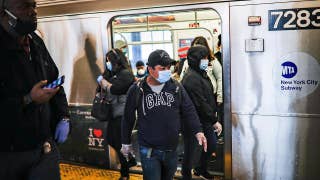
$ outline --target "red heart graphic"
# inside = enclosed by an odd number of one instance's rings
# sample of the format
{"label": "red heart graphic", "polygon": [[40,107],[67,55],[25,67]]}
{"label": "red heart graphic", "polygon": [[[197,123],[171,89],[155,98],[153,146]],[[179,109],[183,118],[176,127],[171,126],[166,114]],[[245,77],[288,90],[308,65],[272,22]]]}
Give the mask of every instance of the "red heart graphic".
{"label": "red heart graphic", "polygon": [[93,132],[94,135],[99,138],[100,137],[102,136],[102,130],[98,129],[94,129]]}

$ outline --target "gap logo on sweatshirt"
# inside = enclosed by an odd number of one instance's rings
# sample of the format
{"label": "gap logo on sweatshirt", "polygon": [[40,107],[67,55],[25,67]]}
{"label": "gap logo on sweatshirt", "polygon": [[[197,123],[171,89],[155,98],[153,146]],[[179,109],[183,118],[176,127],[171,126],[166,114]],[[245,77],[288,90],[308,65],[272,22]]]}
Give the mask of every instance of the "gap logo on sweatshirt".
{"label": "gap logo on sweatshirt", "polygon": [[146,95],[146,100],[147,108],[150,109],[154,108],[155,107],[162,106],[166,106],[171,107],[172,104],[175,100],[173,94],[167,92],[163,92],[157,93],[154,92],[154,93]]}

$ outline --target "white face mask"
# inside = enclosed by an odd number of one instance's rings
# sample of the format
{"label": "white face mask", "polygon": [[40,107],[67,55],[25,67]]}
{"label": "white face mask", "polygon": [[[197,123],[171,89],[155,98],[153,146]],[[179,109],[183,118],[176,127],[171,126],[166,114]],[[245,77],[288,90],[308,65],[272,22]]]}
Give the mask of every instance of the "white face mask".
{"label": "white face mask", "polygon": [[137,72],[138,75],[144,75],[145,74],[145,70],[143,69],[139,69]]}

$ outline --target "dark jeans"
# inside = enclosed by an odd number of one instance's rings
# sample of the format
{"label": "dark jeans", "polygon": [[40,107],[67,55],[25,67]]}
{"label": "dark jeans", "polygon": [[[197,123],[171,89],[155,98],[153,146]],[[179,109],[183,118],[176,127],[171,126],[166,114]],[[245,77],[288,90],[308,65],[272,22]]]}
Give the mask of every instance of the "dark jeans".
{"label": "dark jeans", "polygon": [[121,166],[120,172],[122,177],[129,177],[129,168],[128,163],[126,159],[120,151],[121,147],[121,121],[122,117],[118,117],[118,118],[113,119],[110,121],[109,121],[107,129],[107,138],[108,144],[114,148],[117,153]]}
{"label": "dark jeans", "polygon": [[155,149],[140,146],[140,154],[143,172],[143,179],[146,180],[172,180],[176,171],[177,167],[177,153],[175,150],[169,151],[163,151]]}
{"label": "dark jeans", "polygon": [[[182,166],[182,172],[183,180],[191,180],[192,178],[191,170],[195,160],[195,154],[198,149],[198,143],[194,135],[186,132],[185,134],[184,132],[184,154]],[[207,152],[202,151],[204,150],[203,149],[202,145],[200,151],[201,153],[200,160],[194,164],[196,165],[198,170],[200,170],[200,173],[207,171],[207,163],[208,161],[211,157],[213,152],[216,152],[216,135],[212,126],[213,125],[205,125],[204,127],[203,125],[203,130],[204,134],[207,139],[208,146],[207,147]]]}
{"label": "dark jeans", "polygon": [[60,180],[59,160],[60,156],[59,157],[59,152],[56,148],[55,144],[53,144],[52,151],[47,154],[43,154],[42,149],[39,147],[38,149],[22,152],[0,152],[0,179],[3,180],[44,180],[42,179],[51,180]]}

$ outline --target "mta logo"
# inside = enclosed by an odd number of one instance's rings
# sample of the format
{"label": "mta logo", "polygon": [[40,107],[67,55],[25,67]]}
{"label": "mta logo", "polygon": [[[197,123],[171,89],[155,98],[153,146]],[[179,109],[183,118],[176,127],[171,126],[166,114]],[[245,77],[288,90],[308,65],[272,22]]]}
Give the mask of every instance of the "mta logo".
{"label": "mta logo", "polygon": [[298,70],[296,65],[293,63],[289,61],[286,62],[285,61],[282,65],[281,63],[282,69],[282,77],[286,78],[290,78],[294,77],[297,73]]}

